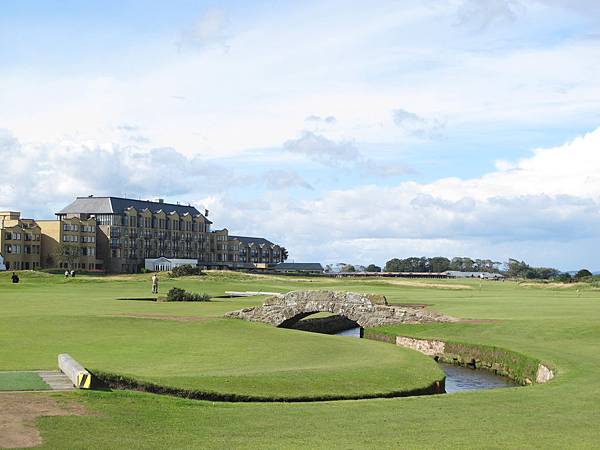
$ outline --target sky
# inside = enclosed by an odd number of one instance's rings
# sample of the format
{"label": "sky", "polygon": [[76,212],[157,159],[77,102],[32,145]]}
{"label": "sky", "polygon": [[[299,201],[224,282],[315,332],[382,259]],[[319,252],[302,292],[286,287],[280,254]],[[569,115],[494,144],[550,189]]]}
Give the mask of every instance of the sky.
{"label": "sky", "polygon": [[356,2],[338,1],[85,1],[4,0],[0,12],[0,208],[19,211],[26,217],[49,218],[78,195],[109,195],[187,203],[209,209],[214,228],[227,227],[231,234],[265,237],[288,248],[291,261],[383,265],[389,258],[415,256],[466,256],[506,261],[509,257],[564,270],[600,269],[600,3],[595,0],[445,0]]}

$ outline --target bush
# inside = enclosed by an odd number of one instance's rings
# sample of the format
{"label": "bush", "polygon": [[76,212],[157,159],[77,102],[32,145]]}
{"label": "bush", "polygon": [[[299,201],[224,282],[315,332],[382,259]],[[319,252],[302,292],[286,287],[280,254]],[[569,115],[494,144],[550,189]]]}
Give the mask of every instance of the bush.
{"label": "bush", "polygon": [[206,294],[200,294],[188,292],[182,289],[174,287],[169,290],[167,294],[166,301],[171,302],[205,302],[210,301],[210,296]]}
{"label": "bush", "polygon": [[178,266],[172,269],[169,275],[170,277],[175,278],[184,276],[201,275],[203,274],[200,268],[189,264]]}
{"label": "bush", "polygon": [[585,269],[581,269],[574,275],[575,280],[580,281],[587,278],[591,278],[593,275],[589,270]]}

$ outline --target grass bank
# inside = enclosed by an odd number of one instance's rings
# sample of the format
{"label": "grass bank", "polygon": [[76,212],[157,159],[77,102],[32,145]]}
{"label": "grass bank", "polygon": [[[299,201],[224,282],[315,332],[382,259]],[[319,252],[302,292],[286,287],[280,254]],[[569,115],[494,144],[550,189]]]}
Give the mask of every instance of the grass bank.
{"label": "grass bank", "polygon": [[[59,393],[56,398],[75,399],[87,407],[88,416],[42,417],[38,422],[46,448],[64,448],[65,441],[73,448],[356,448],[596,448],[600,439],[600,379],[600,353],[600,292],[587,286],[576,289],[522,286],[509,282],[458,281],[472,289],[447,289],[394,285],[378,280],[299,279],[279,277],[210,274],[200,279],[163,280],[161,290],[176,285],[191,291],[223,296],[226,290],[283,292],[295,289],[333,289],[384,294],[392,304],[426,304],[434,310],[466,320],[460,323],[398,326],[394,334],[501,348],[543,361],[557,369],[559,375],[549,383],[532,386],[434,396],[304,403],[232,403],[192,400],[128,391]],[[4,275],[0,275],[0,348],[0,364],[5,371],[53,367],[61,344],[70,345],[74,352],[84,352],[76,341],[87,334],[93,335],[94,353],[113,352],[109,360],[94,359],[94,368],[112,364],[111,370],[126,374],[125,366],[114,369],[131,356],[138,362],[134,375],[150,379],[153,375],[142,373],[159,359],[143,360],[154,351],[163,356],[161,349],[170,340],[185,342],[192,329],[228,322],[218,318],[228,311],[258,304],[261,298],[236,299],[200,304],[172,304],[113,300],[119,297],[145,297],[151,288],[149,280],[140,276],[95,279],[82,277],[70,284],[59,277],[36,280],[23,273],[22,284],[13,287]],[[311,384],[310,371],[317,363],[322,371],[337,350],[321,355],[325,348],[344,338],[317,334],[323,344],[305,341],[312,335],[294,331],[273,329],[277,332],[257,346],[266,346],[267,367],[291,367],[289,372],[299,372],[287,380]],[[267,337],[260,330],[243,325],[236,333],[222,333],[217,344],[213,340],[190,338],[189,353],[216,345],[217,353],[204,352],[205,376],[221,383],[234,371],[251,376],[244,366],[244,352],[236,350],[239,341],[252,335]],[[342,370],[346,361],[356,359],[364,343],[348,337],[348,347],[334,364],[335,371]],[[393,357],[387,355],[370,359],[359,382],[369,377],[374,385],[380,375],[365,370]],[[278,376],[277,369],[265,374],[256,373],[254,390]],[[175,369],[180,361],[175,357],[166,360],[162,370]],[[277,341],[291,336],[297,347],[277,346]],[[141,315],[174,318],[170,320],[134,318]],[[296,350],[301,352],[297,367],[290,363]],[[62,339],[59,334],[63,320],[69,333]],[[402,351],[394,346],[373,342],[376,346]],[[311,381],[321,391],[320,376]],[[454,280],[438,281],[452,285]]]}

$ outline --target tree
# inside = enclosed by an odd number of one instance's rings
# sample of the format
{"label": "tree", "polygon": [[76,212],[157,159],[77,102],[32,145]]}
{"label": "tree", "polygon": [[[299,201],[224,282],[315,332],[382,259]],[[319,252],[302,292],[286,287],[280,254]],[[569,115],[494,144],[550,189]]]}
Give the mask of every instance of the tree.
{"label": "tree", "polygon": [[560,273],[558,269],[543,267],[532,267],[523,261],[519,261],[511,258],[506,264],[506,275],[510,277],[533,279],[549,279],[558,277]]}
{"label": "tree", "polygon": [[381,272],[381,267],[377,266],[373,264],[371,264],[367,266],[365,270],[367,272]]}
{"label": "tree", "polygon": [[281,251],[282,262],[287,260],[289,255],[288,252],[288,251],[284,246],[283,248],[282,246]]}
{"label": "tree", "polygon": [[433,257],[430,261],[430,267],[432,272],[443,272],[449,270],[450,266],[450,261],[448,258],[442,257]]}
{"label": "tree", "polygon": [[572,280],[572,275],[567,272],[566,272],[559,274],[556,278],[556,280],[565,283],[570,283]]}
{"label": "tree", "polygon": [[384,267],[384,271],[387,272],[400,272],[401,270],[400,271],[401,260],[397,258],[390,259],[392,260],[387,261]]}
{"label": "tree", "polygon": [[74,263],[78,261],[80,254],[80,249],[76,244],[67,242],[63,242],[59,244],[55,253],[56,259],[61,262],[66,263],[68,268],[72,269],[74,267]]}
{"label": "tree", "polygon": [[356,272],[356,270],[354,266],[352,265],[346,265],[343,271],[346,272]]}
{"label": "tree", "polygon": [[560,272],[559,270],[553,268],[541,267],[537,267],[539,268],[534,268],[537,274],[536,278],[543,279],[553,279],[559,276]]}
{"label": "tree", "polygon": [[581,279],[593,276],[593,275],[589,270],[585,269],[581,269],[575,274],[574,278],[579,281]]}
{"label": "tree", "polygon": [[527,277],[527,272],[531,269],[530,266],[523,261],[519,261],[515,259],[509,258],[508,262],[505,263],[506,267],[506,275],[509,277]]}

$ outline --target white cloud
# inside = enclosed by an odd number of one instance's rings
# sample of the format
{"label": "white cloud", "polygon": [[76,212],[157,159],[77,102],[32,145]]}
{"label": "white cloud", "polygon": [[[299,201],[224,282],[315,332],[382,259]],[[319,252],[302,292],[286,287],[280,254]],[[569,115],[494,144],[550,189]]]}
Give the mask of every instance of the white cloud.
{"label": "white cloud", "polygon": [[[144,130],[141,140],[157,147],[174,147],[184,154],[207,153],[216,156],[240,154],[254,148],[275,147],[295,133],[301,123],[316,125],[314,120],[304,120],[316,111],[320,126],[327,126],[329,137],[338,141],[351,137],[358,142],[397,144],[406,141],[406,132],[388,114],[402,104],[425,119],[448,121],[446,128],[467,127],[472,130],[514,123],[535,128],[578,123],[587,126],[599,111],[594,99],[600,97],[600,40],[583,39],[593,30],[562,32],[566,25],[559,19],[547,19],[544,7],[528,8],[528,14],[508,36],[491,34],[475,39],[452,26],[459,1],[405,4],[383,2],[377,9],[361,3],[342,9],[337,2],[298,7],[292,15],[280,14],[277,9],[243,23],[229,23],[223,10],[211,9],[184,33],[188,48],[202,48],[201,52],[178,52],[172,48],[172,37],[161,34],[151,40],[134,40],[96,57],[105,63],[94,71],[79,63],[76,54],[69,69],[55,70],[42,66],[20,67],[4,63],[0,77],[0,123],[26,141],[51,142],[63,138],[117,141],[108,131],[116,123],[134,123]],[[578,10],[593,11],[593,2],[581,2]],[[3,45],[19,47],[9,39]],[[336,117],[335,125],[328,122],[328,117]],[[326,22],[313,17],[331,17]],[[322,15],[336,10],[335,16]]]}
{"label": "white cloud", "polygon": [[459,26],[460,25],[470,24],[482,30],[495,23],[510,23],[516,20],[518,13],[524,9],[519,0],[465,0],[459,8],[457,12]]}
{"label": "white cloud", "polygon": [[441,131],[445,126],[444,122],[438,119],[426,119],[416,114],[404,109],[395,109],[392,113],[394,123],[406,132],[418,137],[435,138],[440,137]]}
{"label": "white cloud", "polygon": [[197,50],[201,50],[210,47],[219,47],[228,52],[229,46],[227,43],[229,37],[226,31],[227,18],[224,10],[216,8],[211,8],[206,11],[196,18],[192,25],[182,30],[177,45],[180,49],[192,48]]}
{"label": "white cloud", "polygon": [[284,143],[284,148],[291,153],[304,155],[310,159],[318,162],[336,167],[343,165],[349,162],[354,162],[360,159],[361,155],[355,144],[350,141],[335,142],[321,135],[308,131],[303,131],[298,138],[289,140]]}
{"label": "white cloud", "polygon": [[359,150],[354,142],[350,141],[341,141],[337,142],[327,138],[320,134],[304,130],[297,139],[288,140],[284,144],[284,149],[290,153],[296,155],[302,155],[315,162],[334,168],[342,168],[381,178],[386,177],[396,177],[409,174],[414,173],[412,169],[405,164],[382,161],[376,161],[367,157]]}
{"label": "white cloud", "polygon": [[[286,242],[297,259],[326,258],[328,262],[344,259],[351,259],[353,255],[365,254],[363,262],[412,254],[426,248],[430,252],[451,255],[460,249],[475,251],[481,249],[478,255],[502,259],[514,255],[528,260],[543,255],[551,260],[537,263],[562,264],[575,258],[590,259],[590,240],[600,242],[600,178],[600,128],[559,147],[534,150],[533,155],[515,162],[509,170],[500,170],[472,179],[446,178],[425,185],[409,181],[393,187],[363,186],[352,189],[326,192],[319,199],[298,202],[291,198],[279,198],[275,201],[266,201],[268,221],[247,225]],[[565,242],[571,243],[571,254],[564,255]],[[539,255],[523,254],[524,250],[536,248]],[[375,249],[371,254],[363,248],[365,242]],[[332,249],[339,242],[344,242],[343,247]],[[234,226],[240,224],[231,216]],[[481,255],[483,249],[490,254]],[[242,214],[244,218],[253,216]]]}

